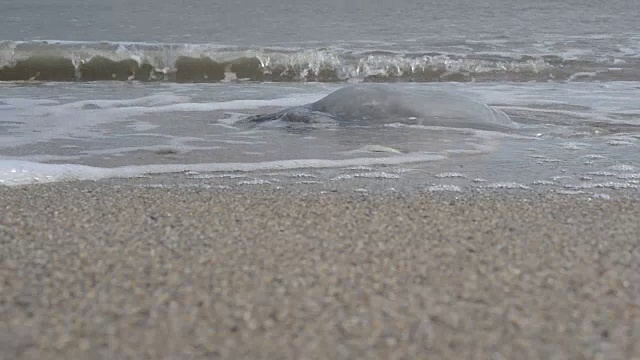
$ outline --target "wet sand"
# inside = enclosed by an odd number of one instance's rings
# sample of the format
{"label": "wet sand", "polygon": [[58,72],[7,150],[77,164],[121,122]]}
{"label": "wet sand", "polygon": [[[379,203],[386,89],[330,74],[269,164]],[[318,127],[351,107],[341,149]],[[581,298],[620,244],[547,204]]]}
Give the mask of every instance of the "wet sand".
{"label": "wet sand", "polygon": [[316,193],[268,188],[233,190],[176,189],[119,187],[102,183],[74,182],[0,189],[0,357],[34,359],[443,359],[640,359],[640,203],[632,198],[592,199],[576,196],[528,193],[446,194],[402,194]]}

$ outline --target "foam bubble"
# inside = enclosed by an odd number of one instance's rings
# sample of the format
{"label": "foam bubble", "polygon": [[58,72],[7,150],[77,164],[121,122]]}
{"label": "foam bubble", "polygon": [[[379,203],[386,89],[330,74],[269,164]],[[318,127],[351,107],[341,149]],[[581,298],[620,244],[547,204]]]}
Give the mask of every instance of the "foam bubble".
{"label": "foam bubble", "polygon": [[595,172],[588,172],[585,174],[591,176],[608,177],[617,176],[618,174],[613,172],[603,171],[597,171]]}
{"label": "foam bubble", "polygon": [[252,180],[242,181],[237,183],[237,185],[265,185],[272,184],[272,182],[268,180],[260,179],[254,179]]}
{"label": "foam bubble", "polygon": [[365,171],[370,172],[375,170],[371,167],[363,166],[353,166],[355,167],[350,167],[349,170],[358,171]]}
{"label": "foam bubble", "polygon": [[627,183],[619,182],[603,182],[601,183],[585,183],[577,185],[565,185],[565,188],[572,189],[594,189],[598,188],[617,189],[621,189],[638,188],[638,185],[626,182]]}
{"label": "foam bubble", "polygon": [[562,145],[562,148],[568,150],[581,150],[584,148],[589,146],[586,144],[571,142],[570,142]]}
{"label": "foam bubble", "polygon": [[[323,168],[383,165],[394,165],[406,163],[442,160],[444,156],[427,153],[413,153],[408,155],[379,158],[360,158],[336,160],[312,159],[285,160],[254,163],[210,163],[188,164],[158,164],[104,168],[73,164],[47,164],[16,160],[0,160],[0,185],[19,185],[70,180],[96,180],[115,177],[131,177],[154,173],[183,173],[187,171],[198,172],[228,172],[241,171],[248,172],[266,170],[285,170],[305,168]],[[378,172],[352,174],[351,176],[368,178],[391,179],[400,178],[397,174]]]}
{"label": "foam bubble", "polygon": [[305,180],[303,181],[299,181],[295,182],[296,184],[307,185],[318,184],[322,184],[322,182],[315,180]]}
{"label": "foam bubble", "polygon": [[343,174],[334,177],[329,180],[333,181],[337,181],[353,179],[353,175],[349,174]]}
{"label": "foam bubble", "polygon": [[382,172],[364,172],[360,173],[348,174],[339,175],[330,179],[333,181],[347,180],[357,178],[381,179],[399,179],[400,177],[399,175],[390,173]]}
{"label": "foam bubble", "polygon": [[485,188],[498,189],[529,189],[531,188],[525,185],[513,182],[496,182],[489,184],[485,185]]}
{"label": "foam bubble", "polygon": [[585,192],[581,190],[557,190],[555,191],[557,194],[566,195],[576,195],[585,194]]}
{"label": "foam bubble", "polygon": [[622,173],[624,174],[620,174],[616,177],[619,179],[628,179],[633,180],[640,179],[640,173]]}
{"label": "foam bubble", "polygon": [[71,164],[46,164],[23,161],[11,160],[0,160],[0,185],[17,185],[54,182],[65,180],[94,180],[116,176],[118,175],[118,171],[114,169],[99,168],[81,165]]}
{"label": "foam bubble", "polygon": [[606,159],[606,157],[602,155],[596,154],[587,154],[589,155],[584,155],[583,157],[589,160],[597,160]]}
{"label": "foam bubble", "polygon": [[455,185],[449,184],[443,184],[439,185],[435,185],[427,187],[426,190],[430,192],[449,191],[454,192],[458,192],[462,191],[461,187]]}
{"label": "foam bubble", "polygon": [[533,182],[532,181],[532,185],[555,185],[555,183],[554,181],[546,180],[538,180]]}
{"label": "foam bubble", "polygon": [[635,171],[636,169],[636,167],[631,165],[623,164],[618,164],[611,166],[608,168],[614,171],[619,171],[628,172]]}
{"label": "foam bubble", "polygon": [[400,177],[399,175],[385,172],[369,172],[367,173],[361,173],[353,174],[354,177],[359,178],[365,178],[384,179],[399,179]]}
{"label": "foam bubble", "polygon": [[434,175],[435,177],[440,178],[464,178],[468,177],[464,174],[457,172],[447,172],[445,173],[441,173]]}

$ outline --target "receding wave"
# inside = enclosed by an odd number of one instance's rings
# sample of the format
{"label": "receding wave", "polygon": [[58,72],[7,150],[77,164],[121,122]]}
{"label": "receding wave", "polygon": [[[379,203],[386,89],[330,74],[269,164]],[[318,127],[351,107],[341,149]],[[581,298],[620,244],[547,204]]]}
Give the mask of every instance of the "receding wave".
{"label": "receding wave", "polygon": [[108,80],[125,81],[129,80],[191,83],[198,82],[249,81],[300,82],[310,81],[325,82],[362,81],[379,82],[409,81],[413,82],[528,81],[640,81],[640,58],[627,56],[622,58],[566,59],[558,55],[512,57],[486,54],[468,55],[433,53],[401,53],[385,51],[360,51],[345,49],[328,49],[241,48],[210,45],[97,42],[34,41],[30,42],[2,41],[0,45],[0,81],[103,81]]}

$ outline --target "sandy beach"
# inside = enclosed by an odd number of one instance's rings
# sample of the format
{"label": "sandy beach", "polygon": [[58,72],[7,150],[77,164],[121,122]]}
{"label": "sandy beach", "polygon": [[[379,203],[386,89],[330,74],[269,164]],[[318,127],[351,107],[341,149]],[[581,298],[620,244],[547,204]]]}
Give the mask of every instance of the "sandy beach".
{"label": "sandy beach", "polygon": [[0,187],[0,357],[4,359],[513,359],[640,359],[640,204],[632,198],[590,199],[585,197],[534,193],[362,194],[351,192],[308,193],[266,187],[238,190],[220,190],[119,187],[97,182],[71,182],[15,188]]}

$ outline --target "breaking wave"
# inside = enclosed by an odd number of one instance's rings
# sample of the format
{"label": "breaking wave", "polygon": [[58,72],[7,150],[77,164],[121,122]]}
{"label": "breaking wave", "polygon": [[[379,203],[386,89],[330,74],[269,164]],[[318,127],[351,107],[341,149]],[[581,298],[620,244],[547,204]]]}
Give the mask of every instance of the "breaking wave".
{"label": "breaking wave", "polygon": [[534,81],[609,81],[640,80],[640,58],[631,56],[618,58],[566,59],[558,55],[512,57],[503,55],[479,54],[468,55],[437,53],[402,53],[387,51],[362,51],[334,48],[307,49],[275,48],[245,48],[198,44],[169,44],[102,42],[30,41],[30,42],[0,41],[0,81],[85,81],[126,80],[177,82],[265,81],[284,82],[334,82],[357,81],[384,82],[404,81],[423,82],[511,81],[515,82]]}

